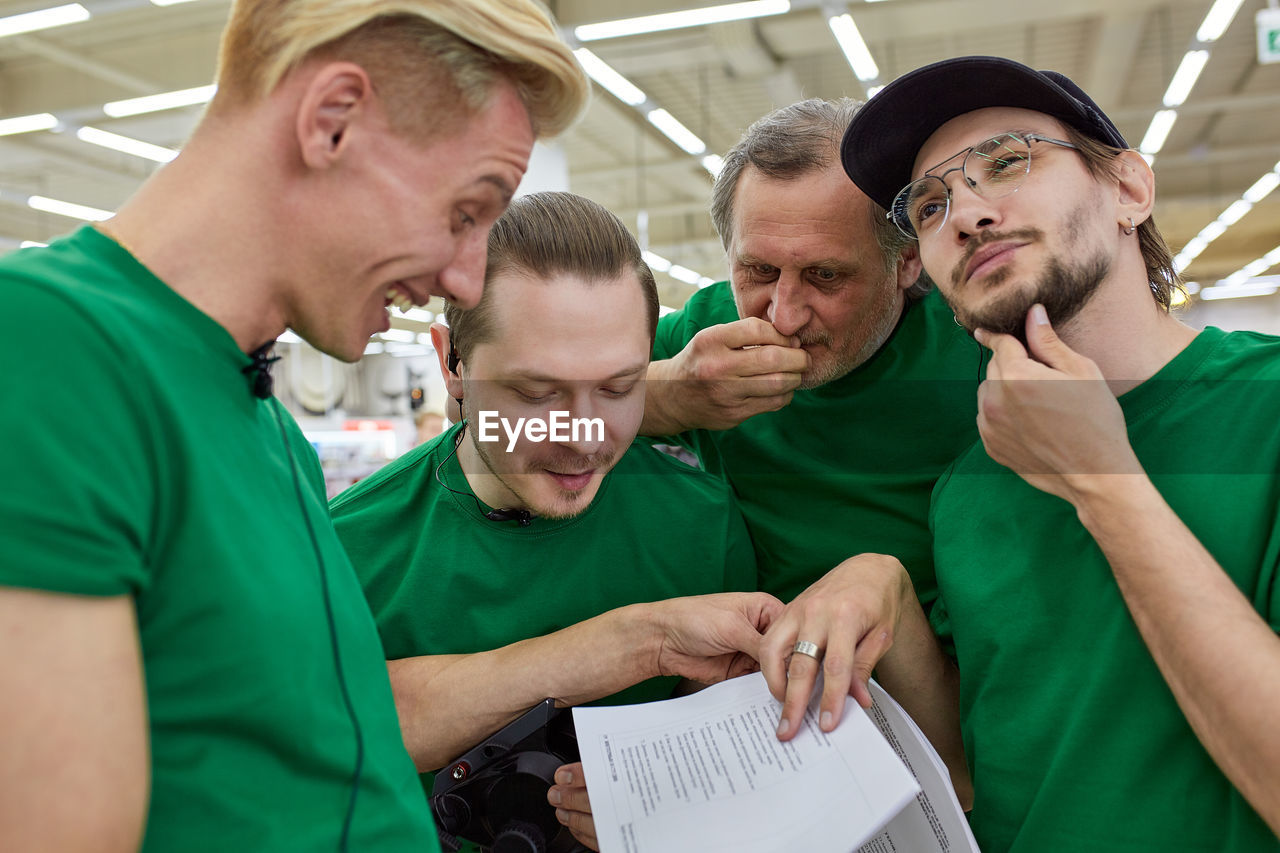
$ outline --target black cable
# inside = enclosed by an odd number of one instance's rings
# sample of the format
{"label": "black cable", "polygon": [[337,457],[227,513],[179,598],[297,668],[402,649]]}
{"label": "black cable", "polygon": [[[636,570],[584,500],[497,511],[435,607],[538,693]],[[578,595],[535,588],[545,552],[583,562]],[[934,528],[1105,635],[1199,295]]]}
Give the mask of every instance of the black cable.
{"label": "black cable", "polygon": [[356,760],[352,777],[350,798],[341,832],[339,850],[348,851],[350,829],[353,821],[364,757],[363,735],[353,705],[343,669],[325,563],[305,503],[295,462],[284,425],[278,409],[279,404],[270,404],[278,426],[289,462],[295,493],[313,548],[318,565],[336,672],[342,697],[355,734],[356,746]]}

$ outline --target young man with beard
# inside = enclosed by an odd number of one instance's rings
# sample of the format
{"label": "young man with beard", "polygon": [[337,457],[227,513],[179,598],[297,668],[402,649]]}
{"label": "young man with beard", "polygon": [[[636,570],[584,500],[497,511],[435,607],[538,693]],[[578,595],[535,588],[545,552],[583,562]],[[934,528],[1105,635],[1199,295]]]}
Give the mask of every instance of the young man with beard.
{"label": "young man with beard", "polygon": [[[558,132],[576,120],[590,86],[541,5],[527,0],[480,0],[464,3],[309,0],[236,0],[220,49],[217,95],[179,156],[150,177],[110,220],[0,260],[0,360],[13,368],[4,383],[9,416],[0,423],[0,763],[0,849],[18,851],[143,850],[433,850],[436,838],[400,735],[377,633],[346,556],[329,523],[318,459],[270,389],[267,348],[288,328],[335,358],[358,359],[370,334],[387,327],[390,303],[424,302],[434,293],[470,306],[480,298],[485,235],[524,175],[535,137]],[[66,412],[68,382],[80,404],[98,414],[91,430]]]}
{"label": "young man with beard", "polygon": [[[1089,97],[1064,76],[993,57],[967,57],[926,66],[888,85],[849,127],[843,161],[852,178],[918,241],[924,266],[964,323],[995,354],[979,396],[981,442],[959,459],[935,491],[931,515],[940,596],[931,620],[953,651],[960,675],[957,707],[974,788],[973,829],[983,849],[1013,851],[1280,850],[1280,731],[1273,722],[1280,700],[1280,411],[1280,340],[1257,333],[1191,329],[1169,314],[1170,294],[1179,285],[1168,250],[1151,219],[1155,189],[1151,169]],[[784,615],[765,644],[765,672],[782,688],[781,659],[793,634],[834,649],[816,618],[839,607],[840,594]],[[921,614],[907,609],[898,636],[924,645]]]}
{"label": "young man with beard", "polygon": [[[593,202],[567,193],[541,193],[517,199],[490,232],[484,297],[474,309],[447,308],[448,326],[431,329],[447,387],[466,419],[335,498],[333,520],[360,577],[382,636],[406,743],[420,770],[436,769],[548,696],[570,706],[614,695],[619,702],[669,697],[676,675],[706,683],[743,673],[753,667],[761,631],[782,604],[765,593],[698,595],[754,588],[755,561],[745,528],[726,484],[634,440],[644,409],[644,381],[658,310],[656,287],[634,239],[617,218]],[[588,427],[553,434],[560,418],[596,421]],[[524,424],[514,442],[508,432]]]}

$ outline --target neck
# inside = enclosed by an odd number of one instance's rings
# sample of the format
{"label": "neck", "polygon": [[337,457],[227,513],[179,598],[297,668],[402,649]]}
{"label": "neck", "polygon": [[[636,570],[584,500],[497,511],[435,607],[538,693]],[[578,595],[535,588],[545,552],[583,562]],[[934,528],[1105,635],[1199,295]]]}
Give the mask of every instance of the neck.
{"label": "neck", "polygon": [[238,123],[227,124],[206,120],[179,157],[153,175],[103,228],[171,288],[225,328],[246,353],[277,337],[286,328],[286,271],[280,268],[287,258],[288,239],[279,230],[287,215],[274,200],[280,199],[279,166],[270,164],[271,150]]}
{"label": "neck", "polygon": [[1150,378],[1186,347],[1198,333],[1159,307],[1152,297],[1141,257],[1136,251],[1111,273],[1079,314],[1056,331],[1070,348],[1094,361],[1117,396],[1135,387]]}
{"label": "neck", "polygon": [[[488,506],[494,508],[527,509],[523,501],[495,475],[477,449],[474,438],[470,433],[472,426],[469,421],[462,434],[462,439],[457,452],[458,460],[464,476],[473,493]],[[499,452],[504,452],[500,446],[495,444]]]}

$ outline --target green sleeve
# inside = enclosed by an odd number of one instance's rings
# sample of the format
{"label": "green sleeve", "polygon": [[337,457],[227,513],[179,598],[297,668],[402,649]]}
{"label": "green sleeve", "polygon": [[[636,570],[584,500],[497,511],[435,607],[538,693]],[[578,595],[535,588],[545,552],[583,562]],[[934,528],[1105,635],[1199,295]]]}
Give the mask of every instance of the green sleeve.
{"label": "green sleeve", "polygon": [[682,309],[670,313],[660,318],[655,336],[652,358],[657,361],[670,358],[679,353],[698,332],[707,327],[735,321],[739,318],[728,282],[718,282],[694,293]]}
{"label": "green sleeve", "polygon": [[[133,353],[113,345],[93,317],[35,281],[0,276],[4,300],[0,316],[0,362],[6,366],[5,393],[6,417],[0,420],[0,519],[0,584],[68,593],[95,595],[136,594],[150,580],[145,555],[165,506],[157,499],[159,470],[150,450],[161,442],[159,417],[144,387],[134,377],[144,374]],[[56,319],[60,341],[50,344],[47,325]]]}

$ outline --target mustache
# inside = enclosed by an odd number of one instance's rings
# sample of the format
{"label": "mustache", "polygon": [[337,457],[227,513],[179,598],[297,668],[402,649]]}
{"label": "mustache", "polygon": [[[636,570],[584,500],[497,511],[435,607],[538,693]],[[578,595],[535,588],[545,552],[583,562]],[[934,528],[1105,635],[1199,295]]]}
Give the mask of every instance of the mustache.
{"label": "mustache", "polygon": [[958,287],[963,280],[965,271],[974,255],[985,246],[994,242],[1023,240],[1034,241],[1043,238],[1043,233],[1040,229],[1028,227],[1005,232],[983,231],[966,245],[964,253],[955,266],[950,276],[952,285]]}
{"label": "mustache", "polygon": [[832,342],[832,337],[829,333],[821,332],[806,332],[802,330],[795,335],[802,345],[817,345],[830,346]]}
{"label": "mustache", "polygon": [[532,473],[545,469],[559,473],[573,475],[605,467],[612,462],[616,454],[614,450],[610,449],[584,455],[568,451],[547,454],[529,462],[528,468]]}

